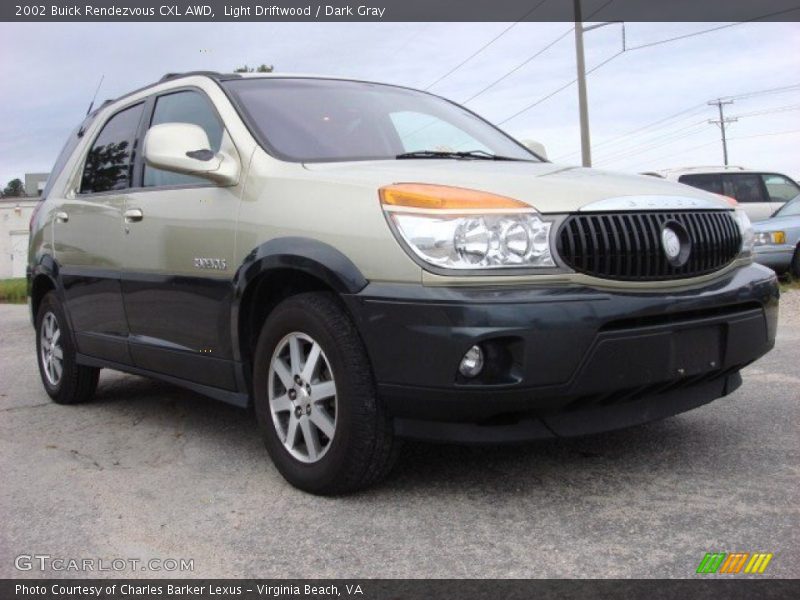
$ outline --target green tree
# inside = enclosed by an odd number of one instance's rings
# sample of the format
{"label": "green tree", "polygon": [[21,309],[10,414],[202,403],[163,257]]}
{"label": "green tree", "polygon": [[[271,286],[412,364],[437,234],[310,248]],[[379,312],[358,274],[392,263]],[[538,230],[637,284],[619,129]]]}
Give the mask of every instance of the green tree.
{"label": "green tree", "polygon": [[270,65],[262,64],[256,67],[251,67],[245,64],[244,66],[235,68],[234,71],[236,73],[270,73],[274,71],[274,66]]}
{"label": "green tree", "polygon": [[15,178],[9,182],[5,188],[2,192],[2,197],[22,197],[26,195],[24,189],[24,185],[21,179]]}

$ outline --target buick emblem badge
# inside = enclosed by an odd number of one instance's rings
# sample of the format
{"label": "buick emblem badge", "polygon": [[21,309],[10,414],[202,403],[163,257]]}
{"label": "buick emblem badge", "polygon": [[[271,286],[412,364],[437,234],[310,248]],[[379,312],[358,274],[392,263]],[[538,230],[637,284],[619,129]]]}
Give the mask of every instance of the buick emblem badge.
{"label": "buick emblem badge", "polygon": [[688,260],[691,248],[691,241],[685,228],[679,223],[675,221],[669,221],[662,226],[661,235],[662,246],[668,262],[674,267],[682,267]]}

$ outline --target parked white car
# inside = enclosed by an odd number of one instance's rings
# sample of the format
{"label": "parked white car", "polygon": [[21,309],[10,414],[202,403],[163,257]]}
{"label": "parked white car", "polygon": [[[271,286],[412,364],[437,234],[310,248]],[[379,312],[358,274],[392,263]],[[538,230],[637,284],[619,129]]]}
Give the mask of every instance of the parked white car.
{"label": "parked white car", "polygon": [[790,200],[800,193],[800,186],[788,176],[779,173],[750,170],[737,166],[715,166],[674,169],[656,172],[663,178],[734,198],[752,221],[760,221],[768,218]]}

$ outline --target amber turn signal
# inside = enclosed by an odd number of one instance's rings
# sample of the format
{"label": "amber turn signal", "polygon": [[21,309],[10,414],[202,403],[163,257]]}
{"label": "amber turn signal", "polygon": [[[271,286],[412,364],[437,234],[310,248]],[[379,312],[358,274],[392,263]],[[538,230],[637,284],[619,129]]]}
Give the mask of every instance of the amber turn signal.
{"label": "amber turn signal", "polygon": [[386,207],[396,207],[441,210],[470,210],[479,209],[484,210],[511,209],[516,211],[523,210],[532,210],[531,206],[523,202],[502,196],[476,190],[454,187],[429,184],[409,183],[400,183],[383,187],[379,189],[380,202]]}

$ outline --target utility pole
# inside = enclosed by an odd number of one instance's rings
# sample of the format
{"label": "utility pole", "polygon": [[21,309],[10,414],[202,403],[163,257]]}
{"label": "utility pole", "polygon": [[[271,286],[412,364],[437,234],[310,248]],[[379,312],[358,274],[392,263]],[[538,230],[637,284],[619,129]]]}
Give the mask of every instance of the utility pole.
{"label": "utility pole", "polygon": [[585,60],[583,37],[584,33],[602,27],[618,23],[622,24],[622,51],[625,52],[625,30],[623,21],[603,22],[584,27],[582,19],[581,0],[574,0],[574,7],[576,59],[581,141],[582,166],[590,168],[592,164],[591,153],[591,143],[589,123]]}
{"label": "utility pole", "polygon": [[580,121],[581,139],[581,147],[582,165],[585,167],[591,167],[591,142],[590,137],[585,63],[583,36],[584,31],[582,19],[581,6],[581,0],[574,0],[575,39],[576,51],[577,77]]}
{"label": "utility pole", "polygon": [[719,120],[709,120],[709,124],[715,124],[719,126],[721,131],[721,138],[723,151],[724,165],[728,167],[728,156],[725,124],[738,121],[738,118],[725,118],[724,113],[723,106],[733,104],[733,100],[723,101],[720,98],[715,101],[709,101],[707,104],[711,106],[717,106],[719,113]]}

